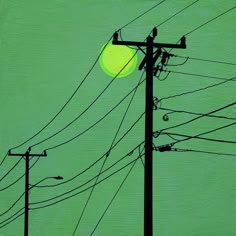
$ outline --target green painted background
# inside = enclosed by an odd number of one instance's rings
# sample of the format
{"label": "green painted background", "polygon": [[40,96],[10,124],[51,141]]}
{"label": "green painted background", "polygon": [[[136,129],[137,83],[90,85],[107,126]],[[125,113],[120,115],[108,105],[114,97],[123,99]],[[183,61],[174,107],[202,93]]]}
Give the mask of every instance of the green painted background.
{"label": "green painted background", "polygon": [[[115,31],[158,2],[147,0],[50,0],[30,1],[0,0],[0,102],[1,109],[0,124],[0,161],[8,149],[20,144],[35,133],[52,118],[73,92],[92,65],[102,47]],[[210,155],[197,153],[154,152],[154,236],[235,236],[236,196],[235,157]],[[46,177],[61,175],[67,180],[87,167],[108,150],[129,101],[128,99],[102,122],[89,132],[65,146],[49,151],[47,157],[40,160],[30,173],[30,183],[33,184]],[[120,235],[141,236],[143,231],[143,166],[139,160],[124,185],[94,234],[97,236]],[[187,36],[187,49],[171,51],[179,55],[235,62],[236,35],[235,30],[235,10],[234,10]],[[72,233],[89,193],[88,191],[51,207],[30,211],[30,236],[68,236]],[[66,131],[33,149],[33,153],[40,153],[45,149],[73,137],[95,122],[109,110],[137,84],[141,72],[137,70],[127,78],[116,80],[91,109]],[[202,0],[160,27],[156,41],[174,43],[183,35],[208,20],[234,6],[235,0]],[[25,152],[28,146],[47,137],[65,125],[83,111],[103,89],[111,79],[97,65],[72,101],[61,115],[39,136],[14,152]],[[218,87],[173,99],[163,101],[162,106],[166,108],[206,113],[235,101],[235,82],[230,82]],[[89,235],[129,169],[128,167],[96,187],[76,235]],[[188,0],[169,0],[122,30],[124,40],[143,41],[151,29],[192,2]],[[155,96],[162,98],[210,85],[221,81],[212,79],[182,75],[170,74],[166,81],[154,80]],[[189,60],[184,66],[169,67],[170,70],[189,72],[229,78],[235,76],[235,66],[209,63]],[[30,202],[35,202],[49,198],[69,190],[85,182],[98,173],[101,163],[68,184],[52,188],[31,189]],[[122,142],[112,151],[106,164],[108,166],[129,152],[144,139],[144,121],[142,120]],[[225,125],[231,122],[223,119],[204,118],[187,125],[170,131],[193,135]],[[175,145],[180,148],[188,148],[236,154],[235,144],[226,144],[197,140],[192,140]],[[140,86],[117,139],[118,140],[144,110],[144,86]],[[24,192],[24,181],[23,180],[0,194],[0,212],[4,211]],[[195,117],[187,114],[172,114],[168,122],[162,121],[163,111],[155,111],[155,130],[181,123]],[[23,216],[0,230],[0,236],[14,236],[23,235]],[[235,126],[204,136],[211,138],[235,140]],[[1,188],[11,183],[24,172],[24,160],[6,179],[0,183]],[[8,157],[0,169],[1,177],[17,162],[17,157]],[[0,222],[9,217],[24,205],[21,200],[9,213],[0,218]],[[114,167],[106,176],[138,156],[137,151],[125,161]],[[216,114],[234,117],[236,111],[234,106]],[[174,141],[167,137],[162,137],[154,141],[160,145]],[[170,64],[179,64],[185,59],[177,59],[170,60]],[[42,184],[55,184],[56,180],[48,179]],[[143,54],[139,52],[139,61],[143,59]]]}

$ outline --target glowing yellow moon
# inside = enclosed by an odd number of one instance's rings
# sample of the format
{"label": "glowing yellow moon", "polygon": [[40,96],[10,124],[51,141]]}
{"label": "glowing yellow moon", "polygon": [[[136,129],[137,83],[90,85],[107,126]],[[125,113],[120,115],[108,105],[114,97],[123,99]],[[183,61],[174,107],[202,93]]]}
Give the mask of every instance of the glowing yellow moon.
{"label": "glowing yellow moon", "polygon": [[[135,69],[138,61],[137,54],[135,54],[135,50],[123,45],[114,45],[110,42],[105,48],[100,57],[99,60],[100,65],[104,72],[108,75],[112,77],[115,77],[119,72],[119,75],[115,78],[120,78],[125,77],[131,74]],[[132,59],[128,64],[128,62],[132,57]],[[121,69],[125,66],[123,70]]]}

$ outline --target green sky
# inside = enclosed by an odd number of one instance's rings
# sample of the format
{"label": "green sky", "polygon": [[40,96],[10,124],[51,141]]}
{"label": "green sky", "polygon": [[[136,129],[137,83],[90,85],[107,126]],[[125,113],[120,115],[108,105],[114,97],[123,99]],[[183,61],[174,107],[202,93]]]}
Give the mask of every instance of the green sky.
{"label": "green sky", "polygon": [[[48,1],[10,0],[0,0],[0,103],[1,109],[0,124],[0,163],[9,148],[16,147],[37,133],[62,107],[83,79],[95,61],[102,47],[114,32],[159,2],[158,1],[144,0],[54,0]],[[154,236],[234,236],[236,231],[235,221],[236,213],[236,179],[235,175],[236,157],[231,156],[189,152],[154,152]],[[207,59],[235,63],[236,36],[235,9],[189,34],[195,28],[235,6],[234,0],[201,0],[159,27],[156,42],[175,43],[187,33],[187,49],[176,49],[171,52],[181,56]],[[68,144],[49,150],[47,157],[42,157],[30,171],[30,183],[34,184],[46,177],[61,175],[68,180],[88,167],[109,150],[131,98],[132,94],[108,116],[93,128]],[[143,165],[139,159],[93,235],[100,236],[139,236],[143,235]],[[32,148],[32,153],[40,153],[44,150],[64,142],[81,133],[101,118],[137,85],[142,73],[137,69],[126,78],[115,79],[94,105],[69,127],[54,137]],[[30,211],[29,231],[31,236],[72,236],[85,203],[90,193],[91,189],[57,204],[40,209]],[[98,63],[63,112],[39,135],[12,152],[23,153],[31,146],[50,136],[65,126],[85,110],[113,79],[102,71]],[[235,80],[201,91],[163,100],[161,104],[162,108],[202,113],[207,113],[235,102]],[[75,235],[89,236],[130,169],[131,165],[96,186]],[[122,34],[124,40],[143,41],[152,29],[194,1],[190,0],[166,0],[165,2],[123,29]],[[166,80],[154,79],[154,95],[160,99],[209,86],[224,81],[217,79],[170,73]],[[235,65],[213,63],[189,59],[185,64],[178,66],[169,66],[164,69],[173,71],[205,75],[229,79],[235,76]],[[74,180],[56,187],[44,188],[34,187],[30,192],[30,202],[34,203],[49,199],[71,190],[85,183],[99,173],[102,163],[101,161]],[[108,167],[131,151],[144,140],[144,117],[111,152],[108,157],[104,168]],[[236,121],[211,117],[204,117],[188,124],[166,131],[193,136],[229,124]],[[199,150],[211,152],[236,154],[235,144],[222,143],[196,139],[175,144],[175,148]],[[144,83],[138,89],[115,141],[119,140],[144,111]],[[188,121],[197,116],[184,113],[172,113],[168,122],[163,121],[164,110],[157,110],[154,114],[154,130],[159,130]],[[24,179],[4,191],[0,191],[0,213],[6,211],[19,197],[24,191]],[[23,235],[23,215],[13,222],[0,230],[0,236],[10,236]],[[233,141],[236,137],[235,125],[201,137]],[[9,185],[24,173],[24,159],[12,172],[0,182],[0,190]],[[101,175],[100,181],[138,157],[139,153],[136,149],[132,154]],[[20,157],[8,157],[0,168],[0,180],[14,165]],[[75,191],[51,201],[30,205],[30,208],[42,207],[81,191],[94,184],[94,180]],[[10,211],[0,218],[0,223],[13,215],[25,205],[22,198]],[[235,118],[235,105],[213,114],[220,116]],[[161,135],[153,141],[157,146],[175,141],[166,135]],[[169,64],[174,65],[183,64],[185,58],[170,58]],[[57,180],[47,179],[41,184],[45,185],[58,184]],[[138,65],[143,57],[143,53],[138,51]],[[165,78],[167,74],[163,72],[159,79]],[[38,159],[32,158],[31,165]],[[183,139],[180,135],[172,138]]]}

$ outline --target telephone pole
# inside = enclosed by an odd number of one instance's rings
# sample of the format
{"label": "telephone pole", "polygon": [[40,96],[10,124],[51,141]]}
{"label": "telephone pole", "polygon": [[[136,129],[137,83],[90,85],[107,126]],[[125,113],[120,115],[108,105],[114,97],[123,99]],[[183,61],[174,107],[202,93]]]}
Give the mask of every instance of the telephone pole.
{"label": "telephone pole", "polygon": [[25,198],[24,215],[24,236],[28,236],[29,217],[29,165],[30,157],[43,157],[47,156],[46,150],[45,152],[44,150],[43,154],[30,154],[31,148],[30,148],[25,152],[27,153],[21,154],[12,154],[10,149],[7,156],[16,156],[25,157]]}
{"label": "telephone pole", "polygon": [[[122,41],[118,41],[118,32],[114,32],[112,44],[117,45],[134,46],[139,48],[146,47],[146,55],[139,67],[140,71],[146,63],[146,83],[145,106],[145,151],[144,164],[145,162],[144,171],[144,236],[153,236],[153,84],[154,64],[161,54],[161,48],[186,48],[185,37],[182,37],[180,44],[154,43],[154,39],[157,35],[157,28],[153,28],[152,36],[147,36],[146,42]],[[154,48],[158,49],[154,56]]]}

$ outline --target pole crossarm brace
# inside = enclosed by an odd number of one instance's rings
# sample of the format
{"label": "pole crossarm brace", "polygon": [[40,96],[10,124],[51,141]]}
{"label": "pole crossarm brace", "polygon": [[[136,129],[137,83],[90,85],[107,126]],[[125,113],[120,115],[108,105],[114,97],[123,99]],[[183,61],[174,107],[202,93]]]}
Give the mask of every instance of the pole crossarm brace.
{"label": "pole crossarm brace", "polygon": [[[44,153],[38,154],[29,154],[30,157],[46,157],[47,155],[46,151],[42,152]],[[21,156],[21,157],[26,155],[26,153],[23,154],[11,153],[11,150],[8,151],[8,156]]]}
{"label": "pole crossarm brace", "polygon": [[[176,44],[162,43],[153,43],[153,47],[156,48],[172,48],[179,49],[177,48],[184,49],[186,48],[186,39],[184,35],[180,40],[180,44]],[[127,41],[118,41],[118,37],[117,33],[114,33],[113,38],[112,44],[117,45],[133,46],[142,47],[147,47],[147,42],[143,42]]]}

